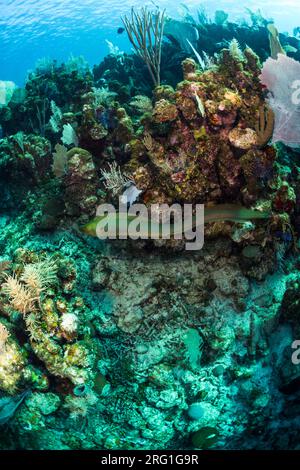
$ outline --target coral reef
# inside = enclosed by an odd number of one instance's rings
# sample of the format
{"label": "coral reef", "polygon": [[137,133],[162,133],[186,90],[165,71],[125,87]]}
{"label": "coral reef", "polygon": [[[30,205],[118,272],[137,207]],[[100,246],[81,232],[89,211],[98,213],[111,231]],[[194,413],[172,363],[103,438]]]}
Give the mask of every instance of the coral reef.
{"label": "coral reef", "polygon": [[[84,383],[90,380],[88,369],[93,363],[92,344],[86,345],[84,341],[77,338],[80,333],[80,316],[84,313],[85,306],[82,299],[72,294],[75,286],[76,273],[73,264],[59,257],[50,259],[46,258],[41,260],[35,253],[20,249],[7,272],[2,285],[2,310],[11,323],[10,328],[18,335],[18,331],[22,328],[28,337],[28,345],[35,356],[44,364],[44,368],[52,375],[66,379],[75,384]],[[1,388],[10,393],[14,392],[19,387],[35,387],[47,390],[49,383],[44,370],[32,369],[26,360],[29,352],[27,348],[19,348],[18,343],[9,337],[2,348],[1,357]],[[14,316],[14,312],[21,314],[22,319],[18,316]],[[8,272],[13,268],[12,275]]]}
{"label": "coral reef", "polygon": [[[42,60],[29,76],[24,90],[11,94],[0,107],[0,121],[3,131],[0,141],[1,198],[0,237],[0,426],[6,426],[0,438],[0,449],[104,449],[109,450],[172,449],[295,449],[299,446],[300,426],[294,415],[299,403],[299,365],[292,363],[293,343],[299,332],[299,232],[300,170],[298,149],[271,144],[276,120],[260,78],[261,62],[269,54],[267,20],[251,12],[252,27],[230,23],[227,13],[219,11],[212,22],[199,13],[199,23],[194,29],[191,22],[167,19],[165,26],[167,41],[157,44],[153,91],[144,58],[114,50],[91,72],[85,61],[73,58],[64,65]],[[201,251],[185,252],[183,240],[122,240],[104,241],[87,236],[79,228],[94,218],[99,203],[114,203],[122,196],[131,202],[179,204],[206,204],[205,244]],[[291,40],[280,36],[283,47]],[[182,41],[181,31],[189,41]]]}
{"label": "coral reef", "polygon": [[147,65],[151,78],[156,86],[160,85],[161,48],[163,39],[164,21],[165,11],[161,12],[158,8],[156,11],[148,11],[146,6],[139,11],[132,8],[130,17],[125,16],[123,19],[123,23],[127,32],[130,41],[137,53]]}
{"label": "coral reef", "polygon": [[50,174],[51,154],[51,144],[43,137],[31,134],[27,135],[21,132],[0,140],[0,167],[1,171],[0,182],[1,192],[2,196],[1,201],[1,208],[12,207],[22,201],[29,189],[37,185],[47,178],[47,173]]}

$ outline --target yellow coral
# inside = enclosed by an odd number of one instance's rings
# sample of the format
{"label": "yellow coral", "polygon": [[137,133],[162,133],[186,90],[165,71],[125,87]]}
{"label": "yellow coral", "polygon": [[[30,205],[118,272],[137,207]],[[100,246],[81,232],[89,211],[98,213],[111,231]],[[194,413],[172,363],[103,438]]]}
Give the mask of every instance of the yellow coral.
{"label": "yellow coral", "polygon": [[13,394],[17,391],[20,380],[22,376],[23,371],[26,364],[21,350],[16,342],[12,341],[8,344],[6,344],[5,351],[0,352],[0,389],[8,393]]}
{"label": "yellow coral", "polygon": [[25,265],[24,271],[20,279],[38,296],[42,293],[41,292],[51,285],[55,284],[56,280],[57,268],[56,264],[51,260],[46,260],[37,263],[29,264]]}
{"label": "yellow coral", "polygon": [[9,298],[11,304],[14,309],[18,311],[24,315],[30,312],[35,310],[35,302],[37,299],[33,292],[25,286],[17,279],[15,274],[11,276],[7,274],[6,279],[2,286],[2,290]]}
{"label": "yellow coral", "polygon": [[36,302],[40,302],[40,295],[45,289],[56,282],[57,265],[53,261],[49,260],[43,260],[45,261],[25,265],[23,273],[19,280],[15,274],[6,276],[6,280],[2,286],[2,290],[8,297],[13,308],[24,315],[28,313],[36,310]]}

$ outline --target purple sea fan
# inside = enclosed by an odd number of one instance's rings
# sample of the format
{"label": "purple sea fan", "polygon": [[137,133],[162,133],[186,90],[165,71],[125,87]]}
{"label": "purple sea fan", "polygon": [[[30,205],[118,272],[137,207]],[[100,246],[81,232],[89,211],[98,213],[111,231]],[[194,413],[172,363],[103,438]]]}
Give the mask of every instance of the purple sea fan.
{"label": "purple sea fan", "polygon": [[275,115],[275,124],[272,142],[274,143],[280,141],[290,146],[296,145],[300,145],[300,62],[293,59],[282,54],[278,54],[277,60],[270,58],[264,64],[260,78],[261,83],[268,89],[269,93],[267,100]]}

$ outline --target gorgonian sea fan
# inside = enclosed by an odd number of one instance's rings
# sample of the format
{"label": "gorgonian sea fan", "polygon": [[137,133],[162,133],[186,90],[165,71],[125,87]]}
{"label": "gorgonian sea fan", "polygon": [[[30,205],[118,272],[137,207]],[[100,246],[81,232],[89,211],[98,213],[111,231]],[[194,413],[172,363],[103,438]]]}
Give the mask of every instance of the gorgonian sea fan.
{"label": "gorgonian sea fan", "polygon": [[275,115],[275,126],[272,141],[273,143],[281,141],[287,145],[300,145],[300,62],[293,59],[282,54],[278,54],[278,58],[276,60],[269,58],[264,64],[260,78],[261,83],[269,89],[269,94],[267,98],[267,102],[272,109]]}

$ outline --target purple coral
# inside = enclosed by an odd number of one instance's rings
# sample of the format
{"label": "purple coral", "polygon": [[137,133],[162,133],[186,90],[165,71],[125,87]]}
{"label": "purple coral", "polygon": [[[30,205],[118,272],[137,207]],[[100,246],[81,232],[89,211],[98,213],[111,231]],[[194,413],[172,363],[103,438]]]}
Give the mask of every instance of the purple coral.
{"label": "purple coral", "polygon": [[278,54],[277,60],[270,58],[264,64],[260,78],[261,82],[270,92],[267,100],[275,115],[275,126],[273,136],[273,143],[280,141],[288,145],[300,145],[300,62],[297,61],[282,54]]}

